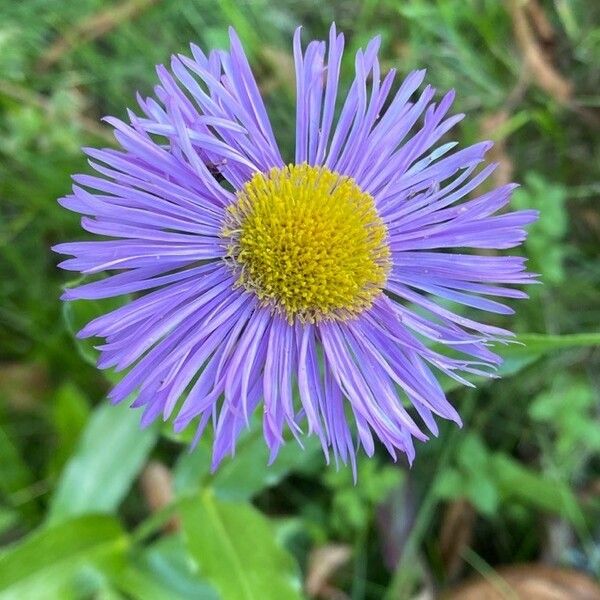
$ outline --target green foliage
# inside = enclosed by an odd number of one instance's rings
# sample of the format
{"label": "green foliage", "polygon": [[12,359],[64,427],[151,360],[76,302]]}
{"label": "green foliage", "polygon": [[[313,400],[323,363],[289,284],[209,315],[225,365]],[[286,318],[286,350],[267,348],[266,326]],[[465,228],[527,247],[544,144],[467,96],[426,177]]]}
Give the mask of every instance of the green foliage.
{"label": "green foliage", "polygon": [[467,434],[461,441],[456,450],[456,465],[444,469],[439,475],[436,481],[436,492],[440,498],[449,499],[467,498],[482,513],[486,515],[492,515],[496,512],[500,501],[499,492],[496,483],[496,474],[493,462],[481,439],[475,434]]}
{"label": "green foliage", "polygon": [[174,485],[178,492],[185,493],[211,487],[219,498],[239,501],[248,500],[267,488],[274,486],[293,471],[310,469],[310,464],[319,461],[321,449],[317,437],[312,437],[306,440],[303,448],[291,441],[281,449],[275,462],[267,468],[269,453],[263,438],[260,423],[255,420],[251,429],[242,434],[234,457],[225,460],[216,472],[210,473],[210,443],[206,437],[201,441],[196,449],[190,453],[182,453],[174,469]]}
{"label": "green foliage", "polygon": [[[406,20],[406,43],[409,61],[414,64],[425,65],[431,69],[433,80],[443,89],[455,87],[459,78],[462,92],[465,96],[489,107],[497,106],[502,100],[506,83],[518,68],[515,58],[502,47],[502,40],[510,32],[510,18],[500,2],[486,2],[486,11],[477,10],[473,1],[451,0],[444,2],[431,2],[427,0],[413,0],[409,2],[396,4],[397,10]],[[486,48],[486,52],[479,51],[482,45]]]}
{"label": "green foliage", "polygon": [[50,459],[48,468],[53,473],[60,473],[69,459],[76,451],[77,443],[90,415],[90,409],[87,399],[79,389],[72,383],[64,383],[56,392],[52,412],[52,421],[55,431],[55,438],[59,441]]}
{"label": "green foliage", "polygon": [[[114,310],[126,303],[129,298],[125,297],[112,298],[100,300],[81,300],[62,303],[62,315],[66,328],[73,338],[73,342],[81,358],[91,365],[95,366],[99,353],[95,347],[95,340],[88,338],[84,339],[76,338],[77,333],[89,322],[95,318]],[[82,284],[84,281],[77,281],[72,283],[69,287]]]}
{"label": "green foliage", "polygon": [[156,427],[140,430],[138,413],[124,404],[115,407],[107,403],[97,407],[89,421],[78,446],[65,467],[49,506],[48,518],[52,522],[88,512],[114,512],[127,492],[156,441],[158,433]]}
{"label": "green foliage", "polygon": [[116,587],[136,600],[218,600],[219,596],[214,588],[198,576],[196,565],[191,560],[181,535],[172,535],[163,538],[136,553],[130,563],[118,573],[115,579]]}
{"label": "green foliage", "polygon": [[301,598],[293,559],[278,544],[268,520],[249,504],[217,500],[209,490],[183,503],[180,509],[186,543],[192,557],[205,577],[215,585],[224,600],[293,600]]}
{"label": "green foliage", "polygon": [[518,209],[534,208],[539,211],[540,217],[536,223],[532,225],[530,235],[526,243],[527,254],[531,263],[531,269],[541,274],[544,283],[548,285],[558,285],[564,282],[565,276],[564,265],[566,249],[561,242],[567,231],[568,223],[566,209],[566,190],[559,184],[552,184],[536,173],[530,171],[525,178],[525,186],[515,191],[512,204]]}
{"label": "green foliage", "polygon": [[[496,0],[377,0],[210,2],[136,1],[137,14],[98,30],[122,0],[0,1],[0,413],[0,599],[192,600],[299,598],[313,548],[342,542],[355,550],[351,565],[330,578],[331,589],[340,588],[355,600],[413,597],[427,570],[445,584],[438,551],[438,525],[445,501],[467,498],[475,508],[482,528],[496,543],[474,537],[473,549],[491,564],[537,559],[542,550],[540,530],[549,515],[575,534],[560,548],[562,557],[598,576],[598,504],[588,498],[599,476],[600,439],[598,431],[600,290],[598,187],[600,164],[597,123],[600,50],[600,4],[583,1],[539,2],[553,32],[539,45],[547,62],[573,86],[573,98],[565,104],[552,96],[524,66],[508,5]],[[71,174],[88,169],[79,147],[114,145],[112,134],[98,120],[107,113],[123,117],[136,92],[150,93],[156,80],[154,67],[194,42],[205,48],[227,44],[227,25],[233,24],[244,41],[286,159],[293,156],[295,87],[290,35],[302,23],[304,39],[324,38],[333,19],[344,32],[350,54],[377,33],[382,37],[382,71],[427,67],[429,84],[457,90],[456,111],[470,113],[448,140],[467,145],[485,136],[499,143],[494,159],[509,165],[509,176],[520,183],[512,208],[540,210],[524,249],[531,270],[540,273],[543,285],[529,287],[530,301],[515,304],[516,317],[490,317],[492,324],[516,330],[518,343],[496,349],[503,356],[502,381],[473,379],[478,389],[466,390],[451,379],[442,382],[466,424],[463,430],[441,423],[439,438],[418,446],[414,466],[393,465],[380,447],[372,459],[359,457],[356,485],[349,469],[325,466],[318,440],[309,438],[303,450],[292,440],[270,467],[258,417],[242,436],[234,458],[227,458],[214,474],[210,469],[210,433],[191,454],[185,448],[194,431],[173,435],[169,423],[140,431],[138,410],[108,404],[104,396],[116,375],[95,370],[97,340],[76,340],[73,335],[89,320],[129,299],[63,304],[58,300],[64,286],[78,284],[57,269],[52,244],[84,236],[77,216],[59,208],[55,199],[69,192]],[[156,487],[159,503],[138,482],[150,458],[165,465],[173,480]],[[378,518],[382,504],[394,507],[402,527],[385,529]],[[390,551],[383,539],[403,550],[396,570],[389,573]],[[342,68],[342,91],[350,85],[354,66],[349,55]],[[62,45],[62,55],[49,65],[52,44]],[[508,533],[504,522],[515,513],[520,517]],[[515,554],[516,540],[526,540]]]}
{"label": "green foliage", "polygon": [[533,421],[540,424],[539,435],[543,437],[546,443],[547,452],[546,459],[565,479],[577,480],[581,475],[587,461],[594,455],[600,455],[600,431],[597,420],[598,399],[594,390],[586,380],[563,375],[558,376],[550,388],[535,397],[529,408],[529,415]]}
{"label": "green foliage", "polygon": [[4,430],[0,428],[0,467],[2,471],[2,477],[0,477],[0,490],[9,497],[16,492],[31,483],[31,474],[26,463],[23,460],[18,449]]}
{"label": "green foliage", "polygon": [[375,507],[384,501],[389,493],[400,484],[403,478],[403,472],[393,465],[382,464],[377,460],[361,456],[358,461],[357,478],[355,482],[351,471],[345,468],[337,470],[330,469],[324,473],[323,478],[324,485],[331,491],[332,499],[331,513],[328,522],[332,530],[343,539],[351,539],[365,530],[369,525]]}
{"label": "green foliage", "polygon": [[51,528],[45,528],[33,533],[25,540],[5,550],[0,556],[0,599],[5,600],[20,600],[24,598],[43,598],[49,600],[59,600],[84,597],[78,587],[87,581],[96,568],[108,572],[118,569],[125,558],[128,543],[127,538],[119,524],[113,517],[103,516],[88,516],[67,521]]}
{"label": "green foliage", "polygon": [[581,513],[576,500],[568,486],[559,480],[545,476],[532,469],[527,468],[512,458],[503,453],[491,453],[477,434],[472,433],[465,436],[456,448],[455,463],[442,471],[436,481],[436,493],[440,498],[449,499],[467,498],[483,515],[494,516],[500,508],[514,502],[539,510],[556,513],[576,523],[581,522]]}

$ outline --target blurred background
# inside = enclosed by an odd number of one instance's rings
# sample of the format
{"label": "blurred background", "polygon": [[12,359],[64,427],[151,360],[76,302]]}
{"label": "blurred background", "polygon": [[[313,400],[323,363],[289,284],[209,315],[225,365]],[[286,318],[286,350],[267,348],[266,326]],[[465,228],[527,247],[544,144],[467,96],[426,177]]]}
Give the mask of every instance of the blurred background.
{"label": "blurred background", "polygon": [[[336,0],[327,2],[308,0],[161,0],[0,0],[0,545],[0,599],[121,599],[148,600],[321,598],[335,600],[463,598],[600,599],[600,435],[599,418],[600,314],[600,3],[587,0]],[[304,451],[290,444],[269,469],[259,427],[246,432],[235,458],[210,475],[207,439],[193,454],[186,451],[187,434],[174,438],[167,425],[139,431],[136,412],[104,401],[112,375],[95,370],[93,345],[76,341],[72,333],[112,303],[61,303],[58,298],[70,275],[57,271],[51,244],[83,237],[76,216],[57,206],[56,199],[70,190],[70,174],[88,170],[80,146],[113,146],[114,138],[99,118],[108,114],[123,117],[138,91],[149,94],[155,82],[154,66],[194,42],[205,48],[227,46],[227,25],[236,27],[253,65],[282,149],[291,157],[294,129],[294,79],[290,37],[298,24],[304,25],[304,39],[325,39],[332,19],[346,35],[345,85],[352,77],[354,51],[376,34],[381,34],[383,69],[428,68],[428,81],[440,90],[457,89],[456,110],[470,114],[453,134],[463,145],[487,138],[496,142],[490,158],[499,162],[494,183],[521,182],[513,206],[542,211],[523,250],[545,284],[530,289],[531,301],[519,303],[517,317],[496,322],[515,330],[527,345],[501,349],[506,358],[502,381],[478,382],[477,389],[447,388],[465,423],[463,430],[442,422],[439,438],[417,448],[415,466],[393,465],[381,448],[372,460],[360,459],[357,486],[349,471],[326,466],[317,445],[310,439]]]}

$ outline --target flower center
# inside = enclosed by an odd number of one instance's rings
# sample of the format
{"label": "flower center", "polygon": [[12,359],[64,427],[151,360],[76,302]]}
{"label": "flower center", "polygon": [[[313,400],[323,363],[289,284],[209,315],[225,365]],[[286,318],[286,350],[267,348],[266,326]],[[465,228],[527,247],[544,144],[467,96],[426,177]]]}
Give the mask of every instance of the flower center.
{"label": "flower center", "polygon": [[352,178],[338,174],[326,168],[301,164],[272,169],[268,174],[256,173],[237,194],[237,201],[228,208],[221,235],[227,242],[228,260],[237,276],[237,283],[256,294],[261,301],[283,314],[291,324],[296,320],[313,323],[325,319],[343,320],[354,317],[369,307],[382,290],[390,265],[390,253],[386,242],[387,230],[376,210],[373,197],[360,189]]}

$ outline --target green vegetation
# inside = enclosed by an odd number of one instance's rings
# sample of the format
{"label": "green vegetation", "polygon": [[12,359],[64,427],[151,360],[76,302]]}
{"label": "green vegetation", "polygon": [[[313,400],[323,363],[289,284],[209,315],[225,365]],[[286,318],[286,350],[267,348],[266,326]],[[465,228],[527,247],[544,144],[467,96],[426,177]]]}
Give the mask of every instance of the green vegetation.
{"label": "green vegetation", "polygon": [[[354,600],[411,598],[420,588],[443,590],[461,577],[499,565],[546,559],[600,576],[600,435],[599,431],[600,351],[600,135],[600,4],[586,1],[410,0],[267,1],[85,0],[0,0],[0,544],[0,600],[101,600],[289,599],[337,588]],[[235,458],[210,474],[207,439],[191,454],[186,451],[187,434],[176,437],[160,425],[140,432],[136,412],[105,403],[110,381],[94,367],[94,345],[76,341],[72,333],[111,303],[60,305],[61,288],[72,284],[49,249],[53,243],[85,237],[75,215],[60,208],[55,200],[69,191],[71,174],[88,169],[79,147],[111,145],[112,137],[99,118],[110,113],[121,117],[135,102],[135,92],[150,93],[155,82],[154,67],[193,42],[205,48],[226,45],[227,25],[234,24],[248,51],[282,147],[290,157],[294,133],[294,87],[291,36],[296,24],[303,24],[305,38],[325,38],[332,19],[346,33],[348,53],[342,76],[347,86],[353,66],[350,55],[376,33],[382,36],[383,68],[396,67],[402,75],[415,67],[428,67],[428,81],[441,90],[457,89],[456,110],[470,113],[454,134],[462,144],[493,138],[497,182],[519,181],[513,205],[542,211],[523,250],[545,284],[530,287],[531,301],[519,303],[516,318],[495,317],[495,323],[515,329],[526,345],[505,347],[504,380],[477,383],[477,390],[448,386],[450,397],[464,419],[464,430],[443,422],[439,438],[418,447],[414,466],[393,465],[380,447],[372,460],[359,459],[359,485],[354,486],[350,472],[325,465],[317,442],[309,440],[304,451],[289,444],[271,468],[257,426],[245,434]],[[314,550],[344,555],[316,584]],[[457,514],[468,515],[450,552],[443,540]]]}

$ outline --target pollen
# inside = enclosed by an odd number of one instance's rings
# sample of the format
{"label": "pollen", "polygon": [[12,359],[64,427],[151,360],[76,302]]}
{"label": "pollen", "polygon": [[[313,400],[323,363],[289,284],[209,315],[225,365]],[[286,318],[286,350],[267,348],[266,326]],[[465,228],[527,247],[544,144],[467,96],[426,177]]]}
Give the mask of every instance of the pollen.
{"label": "pollen", "polygon": [[313,323],[323,320],[344,320],[351,319],[370,307],[385,283],[390,265],[390,253],[387,243],[387,229],[377,212],[373,197],[362,190],[351,177],[341,175],[326,168],[301,164],[272,169],[269,173],[257,173],[237,192],[237,201],[228,207],[221,234],[227,246],[227,261],[235,272],[237,284],[256,294],[261,303],[282,314],[291,323],[297,321]]}

